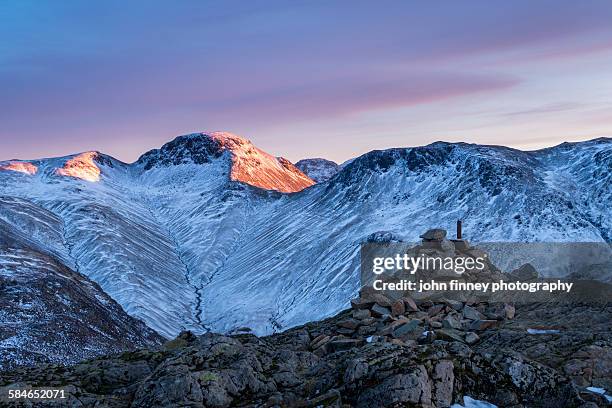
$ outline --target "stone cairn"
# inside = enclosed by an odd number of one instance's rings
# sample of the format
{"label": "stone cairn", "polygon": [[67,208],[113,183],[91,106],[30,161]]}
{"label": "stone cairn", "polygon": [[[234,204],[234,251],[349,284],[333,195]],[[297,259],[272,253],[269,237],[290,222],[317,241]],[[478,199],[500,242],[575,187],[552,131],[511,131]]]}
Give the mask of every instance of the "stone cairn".
{"label": "stone cairn", "polygon": [[373,342],[388,342],[403,345],[430,343],[436,340],[457,341],[471,345],[478,342],[483,331],[498,327],[503,321],[514,317],[515,308],[510,304],[492,305],[482,302],[477,304],[452,300],[432,301],[416,301],[409,297],[404,297],[394,300],[383,294],[375,294],[351,300],[351,314],[336,323],[335,335],[321,333],[310,342],[310,348],[319,356]]}
{"label": "stone cairn", "polygon": [[[426,300],[416,300],[405,294],[398,298],[394,298],[387,294],[373,291],[369,288],[362,288],[359,298],[351,300],[351,312],[335,323],[335,331],[318,334],[310,343],[310,349],[320,356],[333,352],[375,342],[387,342],[403,345],[411,345],[431,343],[435,340],[464,343],[470,345],[476,344],[484,331],[498,327],[506,320],[514,318],[515,310],[513,305],[505,303],[493,303],[474,301],[461,301],[448,299]],[[468,242],[460,239],[451,241],[446,239],[446,231],[441,229],[432,229],[422,235],[422,244],[418,247],[428,251],[454,251],[456,246],[457,251],[463,253],[476,252],[478,256],[484,254],[475,248],[470,248]]]}

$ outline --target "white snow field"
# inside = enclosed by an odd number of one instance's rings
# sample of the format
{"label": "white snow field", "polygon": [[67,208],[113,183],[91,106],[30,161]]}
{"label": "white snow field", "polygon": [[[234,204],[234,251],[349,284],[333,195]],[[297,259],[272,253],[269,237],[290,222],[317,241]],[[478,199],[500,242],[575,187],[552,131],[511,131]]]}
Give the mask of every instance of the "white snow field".
{"label": "white snow field", "polygon": [[[45,231],[34,232],[65,264],[96,282],[131,315],[141,319],[164,336],[172,337],[185,328],[197,333],[209,330],[224,332],[246,325],[261,335],[329,316],[348,306],[359,288],[359,244],[376,232],[385,231],[407,240],[415,240],[430,227],[453,228],[457,219],[463,220],[466,237],[472,241],[567,241],[609,242],[612,236],[612,190],[612,139],[564,144],[544,150],[524,152],[503,147],[441,142],[421,147],[373,151],[348,162],[329,180],[316,184],[286,160],[269,155],[242,138],[227,133],[213,132],[182,136],[128,165],[98,152],[60,158],[0,163],[0,195],[21,199],[25,206],[40,207],[61,222],[61,237],[40,235]],[[21,206],[15,206],[0,216],[18,218]]]}

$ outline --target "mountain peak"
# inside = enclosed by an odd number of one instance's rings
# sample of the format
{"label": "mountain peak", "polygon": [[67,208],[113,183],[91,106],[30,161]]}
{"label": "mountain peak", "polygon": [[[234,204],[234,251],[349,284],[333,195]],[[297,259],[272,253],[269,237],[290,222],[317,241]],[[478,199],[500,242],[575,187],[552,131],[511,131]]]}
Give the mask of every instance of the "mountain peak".
{"label": "mountain peak", "polygon": [[91,182],[95,182],[99,181],[101,172],[96,163],[97,159],[101,156],[99,152],[92,151],[79,154],[67,160],[61,168],[56,168],[56,175],[71,177],[84,180]]}
{"label": "mountain peak", "polygon": [[26,161],[12,160],[4,163],[0,163],[0,171],[8,171],[21,173],[29,175],[34,175],[38,172],[38,167],[31,163]]}
{"label": "mountain peak", "polygon": [[316,182],[324,182],[330,179],[340,170],[340,166],[336,162],[321,158],[311,158],[309,159],[302,159],[296,163],[296,167]]}
{"label": "mountain peak", "polygon": [[209,147],[212,143],[214,147],[225,150],[234,150],[246,145],[252,145],[251,141],[245,138],[229,132],[219,131],[207,131],[205,132],[198,132],[179,136],[164,146],[173,147],[183,147],[191,151],[198,149]]}
{"label": "mountain peak", "polygon": [[222,157],[226,152],[231,161],[230,180],[241,182],[260,188],[288,193],[299,191],[316,183],[304,174],[286,159],[274,157],[252,144],[250,140],[228,132],[215,131],[209,132],[194,133],[180,136],[162,146],[161,149],[153,150],[142,155],[137,163],[142,165],[145,170],[149,170],[155,167],[167,167],[175,165],[187,165],[191,164],[200,165],[212,162]]}
{"label": "mountain peak", "polygon": [[138,159],[137,163],[143,165],[146,171],[154,167],[168,167],[173,165],[190,164],[202,164],[210,162],[212,159],[220,157],[224,150],[220,135],[216,137],[211,133],[195,133],[179,136],[164,145],[159,149],[152,150],[144,154]]}

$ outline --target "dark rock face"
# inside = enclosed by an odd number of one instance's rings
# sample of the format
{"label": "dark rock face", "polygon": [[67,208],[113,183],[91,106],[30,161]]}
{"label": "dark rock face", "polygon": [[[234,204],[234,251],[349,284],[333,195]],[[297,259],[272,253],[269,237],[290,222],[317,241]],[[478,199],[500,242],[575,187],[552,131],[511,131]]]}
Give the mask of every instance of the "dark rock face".
{"label": "dark rock face", "polygon": [[535,268],[530,264],[528,263],[523,265],[515,270],[509,273],[509,276],[514,279],[521,281],[531,281],[537,279],[539,275]]}
{"label": "dark rock face", "polygon": [[295,165],[296,167],[309,177],[318,183],[327,181],[340,171],[340,166],[336,163],[332,161],[320,158],[315,158],[313,159],[305,159],[298,161]]}
{"label": "dark rock face", "polygon": [[[66,386],[70,396],[66,406],[140,407],[198,406],[207,407],[311,407],[320,406],[343,407],[447,407],[462,400],[465,394],[504,407],[596,407],[597,401],[585,406],[585,398],[597,399],[581,391],[583,386],[574,380],[597,360],[597,372],[591,372],[586,384],[606,385],[609,380],[610,348],[609,337],[589,346],[570,332],[549,351],[520,353],[527,341],[546,347],[549,339],[526,335],[524,327],[530,325],[534,316],[530,308],[518,309],[517,319],[504,321],[501,328],[488,328],[480,333],[485,338],[470,346],[461,329],[433,330],[434,336],[421,336],[422,331],[430,332],[435,317],[457,313],[451,305],[428,302],[400,316],[370,317],[365,308],[355,308],[321,322],[315,322],[261,339],[251,334],[228,336],[216,334],[195,335],[185,332],[159,349],[136,351],[85,362],[67,368],[50,365],[20,369],[0,374],[0,392],[27,385]],[[410,329],[394,336],[394,328],[408,326],[418,328],[416,337]],[[363,335],[356,329],[372,327],[373,333]],[[473,308],[485,311],[490,305],[474,303]],[[443,330],[455,332],[456,336],[437,335]],[[432,307],[439,311],[432,317],[426,311]],[[608,308],[603,318],[609,319],[612,314]]]}
{"label": "dark rock face", "polygon": [[156,166],[164,166],[177,165],[187,163],[202,164],[210,162],[212,158],[217,158],[221,156],[224,150],[220,141],[205,134],[193,134],[189,135],[181,136],[165,144],[159,149],[152,150],[142,155],[139,159],[137,163],[142,164],[146,171]]}
{"label": "dark rock face", "polygon": [[[521,354],[524,358],[539,362],[569,377],[577,387],[592,386],[612,390],[612,329],[611,325],[612,307],[609,303],[605,305],[595,306],[581,304],[549,305],[525,305],[516,308],[515,320],[507,321],[496,330],[488,330],[482,334],[478,347],[484,349],[499,348]],[[536,329],[556,328],[547,334],[524,335],[529,328]]]}

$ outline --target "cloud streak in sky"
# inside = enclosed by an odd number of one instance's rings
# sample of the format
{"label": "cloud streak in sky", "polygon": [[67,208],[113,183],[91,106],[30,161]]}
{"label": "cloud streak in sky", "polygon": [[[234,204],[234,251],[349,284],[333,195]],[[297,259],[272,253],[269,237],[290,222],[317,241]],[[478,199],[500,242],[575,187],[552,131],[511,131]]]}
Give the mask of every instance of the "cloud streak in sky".
{"label": "cloud streak in sky", "polygon": [[[67,1],[50,2],[26,1],[11,3],[0,18],[0,158],[45,156],[90,149],[104,150],[126,161],[181,132],[208,129],[231,129],[255,140],[274,140],[275,153],[281,154],[303,138],[314,136],[305,129],[305,123],[320,130],[309,146],[342,136],[362,115],[386,117],[393,110],[425,109],[450,122],[438,129],[460,128],[489,129],[492,134],[508,132],[508,113],[527,111],[527,106],[566,106],[577,115],[590,104],[599,104],[612,95],[611,76],[606,56],[612,51],[612,4],[607,1],[582,3],[558,1],[492,3],[485,1],[434,3],[386,2],[384,7],[368,2],[238,2],[167,1],[94,3]],[[499,124],[479,123],[477,117],[467,126],[464,117],[453,118],[451,113],[464,106],[499,113]],[[398,122],[391,134],[388,126],[377,128],[375,119],[362,130],[385,136],[408,134],[415,121]],[[346,159],[350,151],[311,149],[304,149],[302,157],[314,154]],[[563,66],[581,63],[570,78]],[[396,146],[413,143],[397,135]],[[465,140],[479,142],[472,132],[465,132]],[[440,139],[439,132],[432,132],[425,139]],[[584,133],[595,132],[585,120]],[[361,152],[377,146],[362,145]]]}
{"label": "cloud streak in sky", "polygon": [[343,78],[281,89],[274,89],[246,94],[241,98],[231,98],[223,100],[212,98],[206,98],[190,107],[224,117],[228,120],[236,116],[251,117],[255,123],[276,118],[280,121],[289,121],[348,116],[368,111],[398,108],[430,103],[451,98],[510,88],[520,82],[517,78],[495,76],[491,77],[467,74],[445,73],[419,73],[403,75],[393,78],[378,79],[370,77]]}

